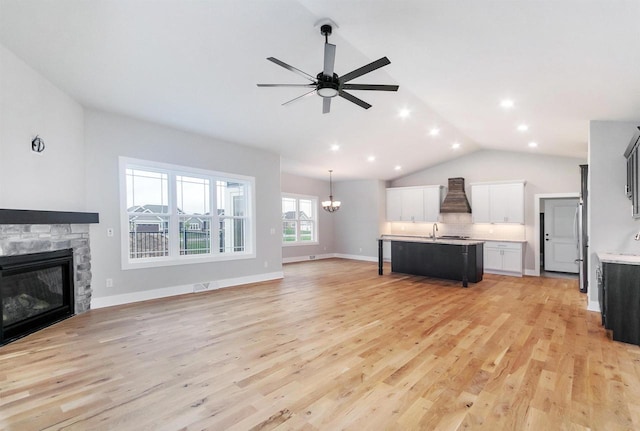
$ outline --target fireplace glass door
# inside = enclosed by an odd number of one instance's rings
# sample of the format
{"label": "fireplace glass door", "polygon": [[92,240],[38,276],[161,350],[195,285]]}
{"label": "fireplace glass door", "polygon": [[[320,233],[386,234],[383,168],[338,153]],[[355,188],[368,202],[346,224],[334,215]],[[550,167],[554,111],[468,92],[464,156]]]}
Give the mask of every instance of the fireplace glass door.
{"label": "fireplace glass door", "polygon": [[25,255],[0,257],[0,302],[2,306],[2,324],[0,334],[2,344],[32,332],[73,314],[73,300],[72,296],[73,284],[73,259],[72,250],[58,251]]}

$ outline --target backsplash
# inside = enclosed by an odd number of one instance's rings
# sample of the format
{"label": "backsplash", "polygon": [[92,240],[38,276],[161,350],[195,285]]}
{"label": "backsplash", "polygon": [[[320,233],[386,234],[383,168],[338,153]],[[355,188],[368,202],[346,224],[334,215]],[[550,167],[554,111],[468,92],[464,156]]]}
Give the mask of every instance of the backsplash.
{"label": "backsplash", "polygon": [[[437,236],[447,235],[466,236],[474,239],[503,240],[509,240],[522,241],[526,240],[525,230],[525,226],[520,224],[476,224],[472,223],[472,214],[440,214],[441,221],[437,222],[438,227]],[[433,228],[433,223],[389,222],[389,234],[406,235],[430,236]]]}

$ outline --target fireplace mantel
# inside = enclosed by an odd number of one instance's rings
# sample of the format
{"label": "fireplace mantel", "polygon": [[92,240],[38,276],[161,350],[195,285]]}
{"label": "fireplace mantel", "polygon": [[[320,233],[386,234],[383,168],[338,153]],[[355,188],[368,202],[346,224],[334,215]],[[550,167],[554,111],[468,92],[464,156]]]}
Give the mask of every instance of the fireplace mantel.
{"label": "fireplace mantel", "polygon": [[4,209],[0,209],[0,225],[5,224],[88,224],[99,223],[99,213],[81,212],[48,211],[30,210]]}

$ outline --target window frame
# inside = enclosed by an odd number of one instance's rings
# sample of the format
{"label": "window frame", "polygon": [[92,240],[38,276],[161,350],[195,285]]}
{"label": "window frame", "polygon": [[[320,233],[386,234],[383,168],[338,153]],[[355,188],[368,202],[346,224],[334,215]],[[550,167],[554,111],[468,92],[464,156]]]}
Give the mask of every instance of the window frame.
{"label": "window frame", "polygon": [[[314,210],[314,217],[310,219],[313,223],[314,229],[314,241],[301,241],[298,239],[300,235],[300,223],[301,219],[298,217],[290,221],[296,221],[296,241],[284,241],[284,231],[281,235],[281,242],[283,247],[313,245],[318,245],[320,242],[319,235],[320,237],[319,220],[319,206],[320,200],[317,196],[288,193],[281,193],[281,209],[283,198],[296,199],[296,213],[299,213],[299,200],[310,200],[313,202]],[[281,229],[284,229],[284,225],[285,219],[281,217]]]}
{"label": "window frame", "polygon": [[[144,268],[247,259],[256,258],[256,248],[255,177],[145,160],[119,156],[119,184],[121,239],[120,249],[121,255],[121,266],[122,270]],[[207,218],[211,218],[211,252],[206,254],[180,254],[180,239],[169,242],[168,255],[159,257],[131,258],[129,242],[129,214],[127,204],[127,188],[126,181],[127,169],[134,169],[165,173],[168,175],[168,214],[162,214],[168,217],[168,228],[175,238],[179,238],[181,217],[190,216],[190,214],[179,214],[177,210],[176,176],[190,176],[207,178],[210,182],[209,193],[209,198],[211,213]],[[218,247],[219,241],[218,231],[219,222],[222,217],[218,216],[217,199],[217,181],[236,182],[244,184],[245,200],[245,215],[237,218],[244,219],[244,252],[220,252]]]}

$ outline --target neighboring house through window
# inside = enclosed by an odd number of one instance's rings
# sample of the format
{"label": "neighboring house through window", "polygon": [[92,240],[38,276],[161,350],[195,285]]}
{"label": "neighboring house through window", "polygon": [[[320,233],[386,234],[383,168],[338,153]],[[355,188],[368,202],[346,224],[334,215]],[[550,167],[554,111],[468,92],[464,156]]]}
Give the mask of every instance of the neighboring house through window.
{"label": "neighboring house through window", "polygon": [[122,267],[127,268],[167,265],[195,262],[236,259],[255,257],[254,244],[254,178],[230,174],[120,157],[121,204],[123,248]]}
{"label": "neighboring house through window", "polygon": [[317,217],[318,197],[289,194],[282,194],[282,213],[283,225],[282,229],[283,237],[283,245],[289,245],[310,244],[318,242],[318,226]]}

